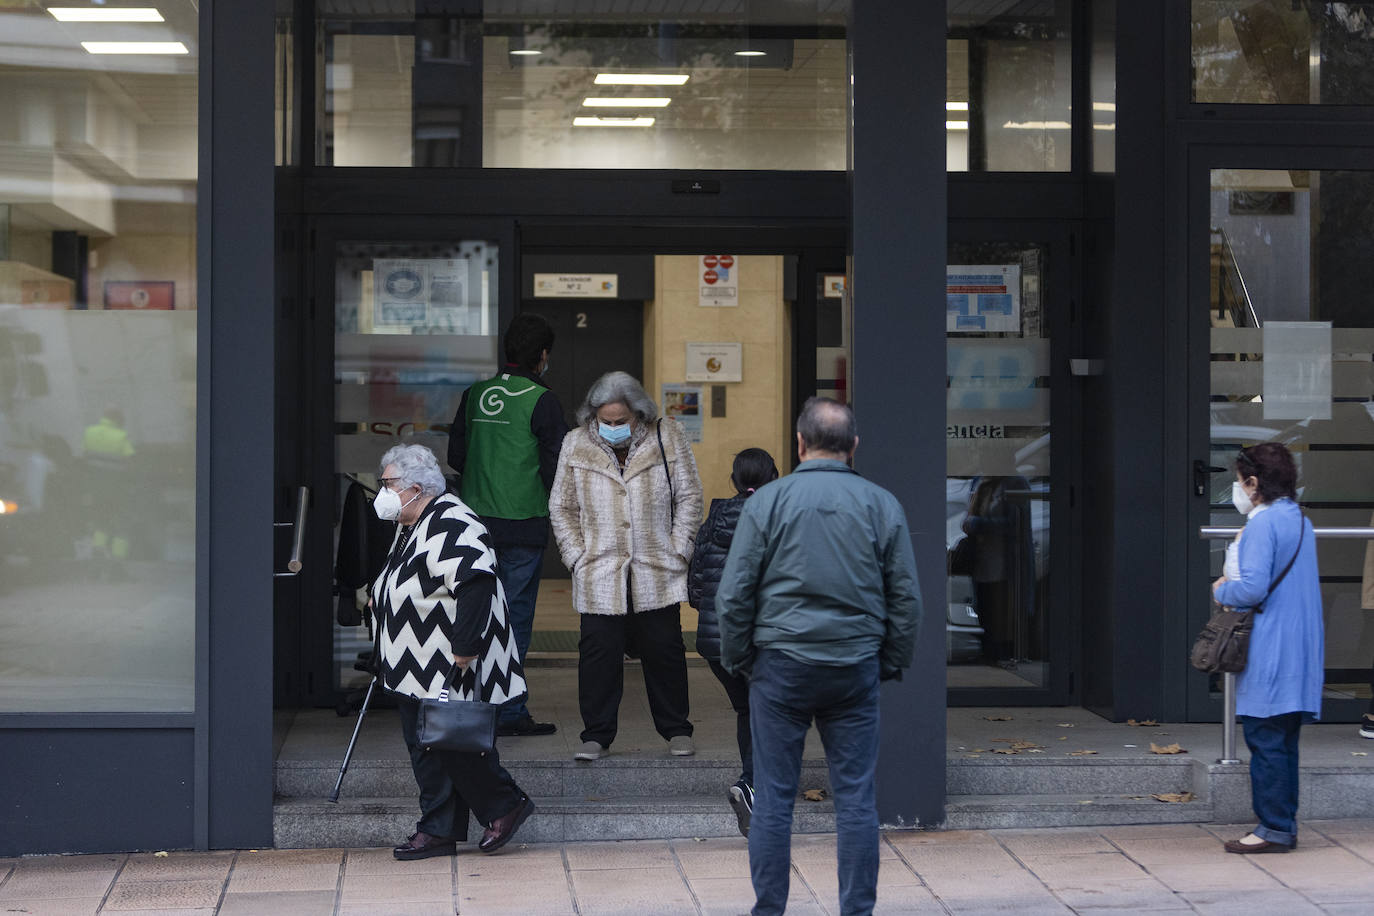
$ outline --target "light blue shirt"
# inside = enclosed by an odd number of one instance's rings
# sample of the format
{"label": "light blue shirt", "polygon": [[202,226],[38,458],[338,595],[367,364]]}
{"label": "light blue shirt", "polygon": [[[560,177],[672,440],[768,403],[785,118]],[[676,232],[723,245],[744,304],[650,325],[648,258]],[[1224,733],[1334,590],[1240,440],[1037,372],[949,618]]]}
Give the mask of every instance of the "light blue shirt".
{"label": "light blue shirt", "polygon": [[[1246,716],[1269,717],[1294,712],[1307,712],[1319,718],[1324,680],[1324,624],[1315,539],[1312,527],[1292,500],[1280,499],[1249,519],[1239,545],[1239,577],[1219,586],[1215,596],[1220,604],[1243,609],[1264,603],[1263,612],[1255,615],[1246,669],[1237,676],[1237,714]],[[1299,549],[1300,523],[1306,532],[1301,539],[1301,548],[1289,572],[1266,601],[1266,591]]]}

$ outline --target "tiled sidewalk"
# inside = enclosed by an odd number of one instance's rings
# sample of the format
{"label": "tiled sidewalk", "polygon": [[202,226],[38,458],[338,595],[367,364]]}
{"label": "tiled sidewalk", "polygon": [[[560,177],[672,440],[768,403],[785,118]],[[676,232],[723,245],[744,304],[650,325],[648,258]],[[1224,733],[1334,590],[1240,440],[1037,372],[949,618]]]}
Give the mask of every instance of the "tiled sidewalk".
{"label": "tiled sidewalk", "polygon": [[[228,916],[499,914],[530,916],[549,914],[743,914],[752,904],[745,842],[738,838],[515,846],[489,858],[466,849],[457,856],[400,864],[385,850],[255,851],[0,859],[0,914],[196,914]],[[878,912],[893,914],[1099,914],[1185,912],[1208,914],[1365,914],[1374,909],[1374,820],[1345,820],[1303,823],[1300,849],[1290,854],[1244,857],[1224,854],[1219,839],[1240,835],[1246,828],[1182,825],[962,832],[894,832],[883,835]],[[792,896],[787,913],[803,916],[838,913],[833,835],[794,838]]]}

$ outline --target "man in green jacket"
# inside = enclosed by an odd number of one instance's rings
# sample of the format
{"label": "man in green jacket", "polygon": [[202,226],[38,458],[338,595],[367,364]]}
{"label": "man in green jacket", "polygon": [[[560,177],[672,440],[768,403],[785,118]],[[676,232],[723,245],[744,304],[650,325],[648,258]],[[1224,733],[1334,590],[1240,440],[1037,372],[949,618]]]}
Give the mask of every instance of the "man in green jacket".
{"label": "man in green jacket", "polygon": [[783,914],[788,897],[791,823],[805,736],[814,718],[824,745],[836,810],[841,909],[844,914],[871,913],[876,900],[879,839],[874,783],[879,731],[879,680],[898,678],[910,662],[922,609],[910,535],[903,510],[893,494],[862,478],[849,466],[858,443],[853,412],[829,398],[811,398],[796,423],[800,465],[792,475],[763,487],[745,503],[716,596],[721,639],[721,664],[732,673],[748,675],[755,768],[755,803],[749,834],[751,875],[756,895],[755,916]]}

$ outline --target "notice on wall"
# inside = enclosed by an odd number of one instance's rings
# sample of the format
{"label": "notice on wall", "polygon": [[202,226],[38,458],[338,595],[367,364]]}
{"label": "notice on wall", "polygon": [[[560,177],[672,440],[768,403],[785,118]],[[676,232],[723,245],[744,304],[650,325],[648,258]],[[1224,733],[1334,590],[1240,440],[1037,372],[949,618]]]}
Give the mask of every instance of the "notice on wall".
{"label": "notice on wall", "polygon": [[474,290],[470,289],[471,263],[467,258],[452,259],[373,259],[373,326],[377,329],[426,328],[461,334],[481,334],[481,302],[473,298]]}
{"label": "notice on wall", "polygon": [[662,415],[676,419],[683,427],[691,443],[701,443],[703,438],[702,387],[693,385],[664,383],[661,390]]}
{"label": "notice on wall", "polygon": [[686,380],[690,382],[697,381],[718,383],[742,381],[742,343],[720,343],[686,342]]}
{"label": "notice on wall", "polygon": [[1332,322],[1295,322],[1265,321],[1263,325],[1263,354],[1262,395],[1264,419],[1332,419]]}
{"label": "notice on wall", "polygon": [[600,298],[615,299],[618,295],[618,274],[581,274],[535,273],[533,277],[533,291],[535,298]]}
{"label": "notice on wall", "polygon": [[739,282],[736,256],[731,255],[712,255],[700,256],[698,265],[699,307],[738,307]]}
{"label": "notice on wall", "polygon": [[1019,334],[1021,330],[1021,265],[948,265],[947,270],[947,332],[995,332]]}

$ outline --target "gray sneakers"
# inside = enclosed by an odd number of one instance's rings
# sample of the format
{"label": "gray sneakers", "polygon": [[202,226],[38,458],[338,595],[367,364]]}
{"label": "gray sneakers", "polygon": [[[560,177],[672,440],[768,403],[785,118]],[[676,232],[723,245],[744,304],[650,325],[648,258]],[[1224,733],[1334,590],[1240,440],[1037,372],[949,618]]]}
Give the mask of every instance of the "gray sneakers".
{"label": "gray sneakers", "polygon": [[593,741],[585,741],[574,755],[574,760],[587,761],[592,761],[601,758],[609,750],[597,742]]}
{"label": "gray sneakers", "polygon": [[695,755],[694,743],[692,737],[688,735],[678,735],[671,738],[669,742],[669,750],[671,755],[681,757]]}

